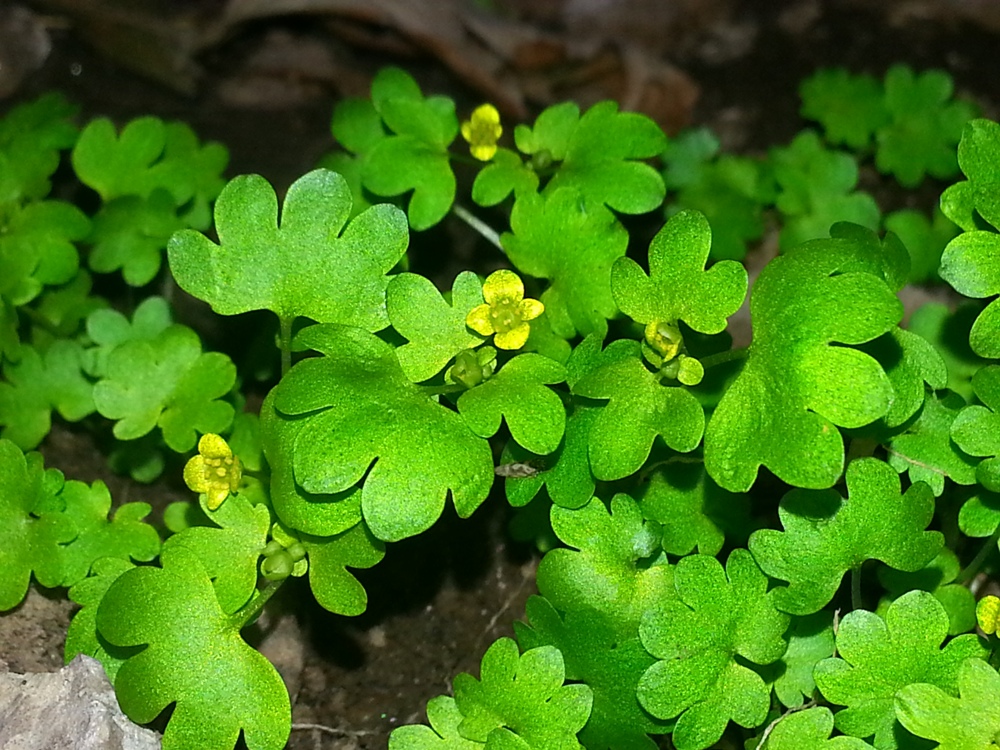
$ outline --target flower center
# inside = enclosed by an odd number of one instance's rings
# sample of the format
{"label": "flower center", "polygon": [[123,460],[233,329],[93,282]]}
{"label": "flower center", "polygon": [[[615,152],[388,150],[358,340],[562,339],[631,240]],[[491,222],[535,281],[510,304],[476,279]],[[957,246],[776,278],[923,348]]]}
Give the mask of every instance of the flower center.
{"label": "flower center", "polygon": [[671,360],[678,355],[683,344],[683,338],[680,331],[675,324],[669,321],[653,321],[646,326],[645,333],[645,339],[649,346],[659,354],[666,361]]}
{"label": "flower center", "polygon": [[505,333],[512,330],[522,323],[522,321],[518,304],[513,299],[507,298],[503,298],[490,306],[490,316],[494,329],[498,333]]}

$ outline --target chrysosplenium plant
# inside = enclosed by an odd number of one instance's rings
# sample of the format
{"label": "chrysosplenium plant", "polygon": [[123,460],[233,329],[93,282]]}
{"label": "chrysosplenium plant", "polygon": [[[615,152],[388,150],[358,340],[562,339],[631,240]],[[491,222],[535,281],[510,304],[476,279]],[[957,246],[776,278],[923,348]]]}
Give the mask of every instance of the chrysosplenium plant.
{"label": "chrysosplenium plant", "polygon": [[[305,576],[319,604],[342,615],[364,611],[367,594],[349,570],[377,565],[386,546],[434,525],[448,500],[467,518],[501,481],[520,530],[547,547],[523,623],[486,650],[479,677],[463,674],[427,707],[428,724],[395,729],[391,750],[644,749],[669,740],[679,750],[715,747],[986,750],[1000,746],[1000,694],[996,631],[1000,600],[972,593],[995,564],[1000,517],[1000,306],[1000,253],[1000,127],[951,97],[950,78],[898,67],[882,81],[825,71],[803,84],[804,113],[822,124],[762,159],[721,155],[712,134],[696,130],[669,141],[652,121],[606,101],[587,110],[561,103],[514,130],[514,149],[500,147],[501,118],[486,104],[461,123],[451,99],[424,95],[407,73],[387,68],[374,79],[370,98],[339,103],[332,124],[340,150],[278,197],[262,176],[220,180],[226,153],[179,124],[144,117],[121,128],[99,119],[78,132],[63,100],[46,97],[0,120],[0,426],[0,611],[18,605],[30,582],[65,587],[80,606],[67,635],[66,658],[85,652],[101,660],[129,717],[147,723],[172,706],[164,747],[227,750],[242,736],[251,750],[282,748],[290,732],[290,701],[276,670],[240,636],[288,577]],[[168,507],[163,541],[141,501],[112,508],[105,484],[68,480],[32,451],[48,434],[53,409],[65,420],[113,434],[112,464],[147,482],[196,449],[182,473],[199,500]],[[172,282],[225,316],[266,309],[276,316],[279,373],[257,416],[244,411],[236,365],[172,318]],[[510,267],[485,276],[463,271],[446,290],[405,269],[408,240],[454,213],[496,244]],[[910,209],[887,216],[856,185],[860,159],[910,185],[963,172],[932,219]],[[762,270],[750,293],[751,343],[734,348],[726,325],[748,297],[747,273],[739,261],[771,216],[781,225],[781,253]],[[955,308],[926,304],[903,329],[902,287],[938,276],[971,300]],[[91,274],[116,274],[137,290],[163,279],[166,292],[119,311],[91,292]],[[67,149],[77,178],[98,195],[94,214],[49,197],[49,179]],[[668,218],[648,245],[629,235],[620,217],[660,211]],[[470,201],[459,200],[457,171],[471,180]]]}

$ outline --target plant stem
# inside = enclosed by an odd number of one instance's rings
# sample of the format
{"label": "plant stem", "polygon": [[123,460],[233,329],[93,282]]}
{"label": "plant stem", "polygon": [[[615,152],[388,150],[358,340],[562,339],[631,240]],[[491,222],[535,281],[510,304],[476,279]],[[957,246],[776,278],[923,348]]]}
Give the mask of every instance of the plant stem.
{"label": "plant stem", "polygon": [[500,242],[499,234],[484,222],[462,206],[456,203],[451,207],[454,214],[477,232],[485,239],[502,252],[505,252]]}
{"label": "plant stem", "polygon": [[1000,524],[997,528],[981,548],[975,557],[964,570],[960,572],[956,579],[956,583],[967,584],[973,578],[992,552],[997,548],[997,543],[1000,538]]}
{"label": "plant stem", "polygon": [[736,360],[745,359],[749,353],[749,348],[738,348],[719,353],[702,358],[698,360],[702,365],[706,369],[717,365]]}
{"label": "plant stem", "polygon": [[283,377],[290,370],[291,364],[291,352],[292,322],[292,318],[279,317],[279,324],[280,328],[279,337],[279,346],[281,353],[281,376]]}
{"label": "plant stem", "polygon": [[230,618],[233,623],[238,625],[241,630],[253,622],[266,604],[282,585],[286,579],[270,583],[267,587],[260,591],[242,608],[234,613]]}
{"label": "plant stem", "polygon": [[862,609],[861,586],[861,565],[859,564],[851,569],[851,590],[852,610]]}
{"label": "plant stem", "polygon": [[457,384],[443,384],[445,385],[433,386],[418,386],[424,394],[430,396],[457,393],[468,389],[465,386]]}

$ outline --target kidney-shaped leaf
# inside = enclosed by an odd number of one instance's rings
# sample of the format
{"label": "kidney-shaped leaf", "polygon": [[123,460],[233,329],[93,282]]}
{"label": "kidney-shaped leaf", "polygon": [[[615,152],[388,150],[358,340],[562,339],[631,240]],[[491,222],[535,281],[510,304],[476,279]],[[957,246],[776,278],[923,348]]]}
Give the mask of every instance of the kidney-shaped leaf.
{"label": "kidney-shaped leaf", "polygon": [[707,219],[698,211],[682,211],[670,219],[651,242],[649,249],[650,272],[648,277],[634,260],[624,257],[618,259],[613,268],[611,282],[615,300],[622,311],[640,323],[682,320],[692,328],[703,333],[718,333],[726,327],[726,321],[742,304],[747,288],[747,272],[741,265],[734,261],[722,261],[705,271],[705,265],[710,251],[712,234]]}
{"label": "kidney-shaped leaf", "polygon": [[125,572],[112,584],[98,608],[97,623],[100,634],[117,647],[146,647],[120,666],[115,681],[116,694],[122,710],[138,724],[153,721],[171,702],[176,704],[163,738],[163,749],[231,750],[242,731],[249,750],[278,750],[284,746],[290,731],[290,702],[281,678],[266,658],[242,641],[238,624],[220,608],[212,583],[196,558],[179,552],[163,568],[141,567]]}
{"label": "kidney-shaped leaf", "polygon": [[723,396],[705,432],[705,462],[708,472],[719,485],[732,491],[745,491],[754,483],[759,465],[765,465],[786,483],[815,489],[833,485],[844,467],[843,439],[835,426],[860,427],[886,414],[894,397],[888,376],[872,357],[843,344],[860,344],[880,336],[894,326],[902,315],[902,306],[884,280],[884,261],[852,236],[813,241],[771,262],[761,273],[750,296],[754,338],[744,368]]}
{"label": "kidney-shaped leaf", "polygon": [[900,493],[900,480],[892,468],[877,459],[867,458],[854,460],[847,469],[846,478],[849,497],[846,501],[834,490],[792,490],[781,500],[779,515],[785,530],[781,532],[770,529],[756,531],[750,536],[749,548],[767,575],[790,582],[787,588],[778,588],[774,594],[777,605],[790,613],[803,615],[818,611],[832,599],[846,571],[861,565],[866,559],[878,559],[896,569],[914,572],[926,565],[941,549],[943,537],[938,531],[923,531],[933,518],[934,504],[931,489],[924,482],[911,485],[904,495]]}
{"label": "kidney-shaped leaf", "polygon": [[229,315],[266,308],[287,321],[301,315],[322,322],[337,322],[379,331],[389,323],[385,305],[386,275],[403,255],[409,240],[405,217],[399,209],[388,205],[374,206],[348,222],[353,198],[345,178],[334,172],[319,168],[298,179],[287,191],[279,225],[277,197],[268,182],[257,174],[234,178],[221,192],[214,211],[220,245],[191,229],[175,233],[168,246],[169,265],[180,287],[210,304],[217,313]]}
{"label": "kidney-shaped leaf", "polygon": [[487,495],[493,480],[492,455],[487,441],[473,434],[459,415],[438,403],[406,378],[390,345],[358,328],[324,325],[305,329],[297,341],[327,355],[298,362],[277,387],[274,405],[278,413],[290,416],[305,415],[294,444],[293,469],[296,481],[310,493],[336,493],[349,489],[364,478],[361,501],[364,518],[376,538],[393,542],[430,528],[443,509],[446,494],[450,489],[459,515],[467,518]]}

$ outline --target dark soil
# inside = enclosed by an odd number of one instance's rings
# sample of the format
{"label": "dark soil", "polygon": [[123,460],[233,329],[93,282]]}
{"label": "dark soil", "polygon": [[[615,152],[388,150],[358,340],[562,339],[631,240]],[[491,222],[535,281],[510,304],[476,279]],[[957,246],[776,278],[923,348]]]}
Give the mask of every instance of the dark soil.
{"label": "dark soil", "polygon": [[[423,720],[426,700],[450,690],[450,680],[461,670],[478,675],[479,658],[496,637],[512,634],[511,622],[523,615],[525,599],[533,592],[537,552],[507,540],[508,513],[500,490],[469,521],[458,520],[451,511],[427,534],[389,547],[385,560],[373,569],[357,572],[369,595],[369,611],[351,620],[319,610],[303,585],[291,584],[258,636],[290,684],[295,725],[323,725],[294,730],[289,748],[383,748],[393,727]],[[805,125],[798,117],[797,83],[820,66],[836,65],[880,75],[894,62],[907,62],[916,69],[943,68],[954,76],[957,90],[975,100],[988,117],[1000,113],[1000,79],[996,75],[997,35],[970,22],[950,25],[926,20],[891,27],[875,2],[867,13],[865,3],[775,2],[746,2],[737,19],[754,33],[745,53],[720,64],[692,53],[682,64],[703,90],[693,118],[716,129],[728,148],[750,154],[786,142]],[[68,30],[53,31],[54,50],[43,68],[26,79],[15,96],[0,104],[1,111],[44,90],[57,88],[82,107],[82,119],[105,114],[120,123],[145,113],[189,122],[203,138],[221,141],[231,150],[230,175],[254,171],[267,177],[280,191],[309,169],[332,144],[328,124],[333,102],[322,92],[281,108],[235,107],[214,96],[213,80],[236,76],[244,55],[273,25],[257,24],[205,55],[208,77],[195,96],[184,96],[126,71],[94,54]],[[20,608],[0,617],[0,663],[15,672],[59,669],[65,631],[72,609],[61,591],[35,591]],[[188,497],[175,472],[149,488],[110,474],[99,446],[80,426],[57,426],[43,447],[47,464],[62,469],[68,478],[107,481],[117,502],[144,500],[161,509],[170,501]],[[416,240],[415,268],[445,280],[462,266],[482,270],[498,265],[500,258],[477,245],[461,229],[448,224]],[[431,60],[404,61],[362,50],[356,59],[366,72],[392,62],[415,69],[425,86],[467,101],[475,96]],[[234,338],[201,305],[186,300],[181,309],[182,321],[199,328],[211,345],[223,348]],[[867,189],[884,191],[882,180],[869,175]],[[903,200],[898,193],[886,192],[890,209]],[[447,260],[450,245],[459,248],[460,261]],[[932,185],[926,193],[932,200],[942,186]],[[270,325],[262,318],[251,318],[251,326]],[[300,30],[302,22],[281,20],[292,27]]]}

